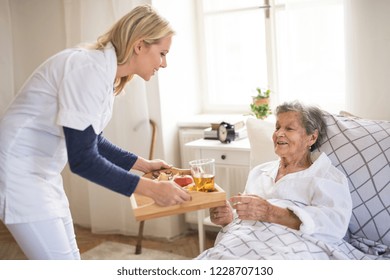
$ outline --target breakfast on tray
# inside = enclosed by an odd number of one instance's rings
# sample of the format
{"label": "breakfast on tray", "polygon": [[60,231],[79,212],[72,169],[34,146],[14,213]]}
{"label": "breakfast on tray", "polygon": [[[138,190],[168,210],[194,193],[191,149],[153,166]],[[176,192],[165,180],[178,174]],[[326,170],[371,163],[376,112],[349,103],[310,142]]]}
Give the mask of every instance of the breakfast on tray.
{"label": "breakfast on tray", "polygon": [[191,165],[191,169],[181,169],[173,167],[168,169],[164,169],[158,170],[144,174],[143,177],[155,180],[163,180],[167,181],[171,180],[176,182],[180,186],[187,189],[191,194],[192,200],[181,204],[164,207],[156,205],[152,199],[148,197],[136,194],[130,197],[134,215],[136,220],[139,221],[145,220],[194,211],[225,205],[226,198],[226,194],[223,189],[214,183],[214,172],[209,172],[209,170],[203,166],[200,167],[194,164],[195,165]]}
{"label": "breakfast on tray", "polygon": [[212,192],[216,191],[214,184],[214,177],[210,177],[194,178],[191,174],[191,169],[179,169],[173,167],[173,168],[154,171],[146,174],[144,176],[154,180],[164,181],[168,181],[173,180],[177,184],[182,187],[190,191],[208,192]]}

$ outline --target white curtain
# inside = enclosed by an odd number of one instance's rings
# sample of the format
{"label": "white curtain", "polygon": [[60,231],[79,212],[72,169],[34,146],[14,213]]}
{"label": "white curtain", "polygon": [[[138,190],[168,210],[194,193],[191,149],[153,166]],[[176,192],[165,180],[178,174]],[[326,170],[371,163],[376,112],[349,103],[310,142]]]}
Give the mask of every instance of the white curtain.
{"label": "white curtain", "polygon": [[0,38],[2,38],[0,46],[0,107],[0,115],[4,112],[8,104],[12,99],[14,95],[13,58],[12,41],[13,41],[11,29],[11,15],[8,0],[0,0]]}
{"label": "white curtain", "polygon": [[[0,0],[0,97],[1,101],[0,114],[4,112],[11,100],[26,79],[36,67],[51,55],[65,48],[74,46],[82,42],[93,41],[101,34],[105,32],[114,22],[137,5],[147,3],[151,1],[120,0]],[[128,198],[105,189],[74,175],[66,168],[63,173],[65,189],[68,195],[75,224],[91,227],[93,232],[115,232],[127,234],[137,234],[138,226],[134,219]],[[116,98],[112,120],[103,134],[114,143],[145,158],[149,156],[151,133],[147,103],[146,86],[144,80],[135,77],[125,89],[126,93]],[[162,219],[154,226],[145,228],[145,234],[155,235],[156,227],[160,228],[159,233],[164,236],[172,234],[161,229],[162,223],[166,225],[167,220]]]}
{"label": "white curtain", "polygon": [[346,110],[361,117],[375,119],[390,120],[390,111],[387,103],[390,95],[388,78],[390,70],[390,20],[389,16],[390,6],[390,1],[386,0],[369,1],[361,0],[345,0],[346,51],[346,89],[347,97]]}

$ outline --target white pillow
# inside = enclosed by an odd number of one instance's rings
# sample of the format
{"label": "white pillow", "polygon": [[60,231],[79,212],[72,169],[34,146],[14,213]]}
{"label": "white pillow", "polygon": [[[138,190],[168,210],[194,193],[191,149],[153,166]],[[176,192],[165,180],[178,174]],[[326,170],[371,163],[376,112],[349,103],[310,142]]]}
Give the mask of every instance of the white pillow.
{"label": "white pillow", "polygon": [[275,123],[274,118],[270,117],[265,120],[258,119],[254,118],[248,118],[246,122],[247,131],[251,149],[251,160],[250,167],[251,169],[257,165],[266,162],[274,160],[278,158],[274,151],[274,148],[272,139],[272,135],[275,129]]}
{"label": "white pillow", "polygon": [[390,121],[367,120],[354,117],[342,116],[327,114],[325,116],[327,127],[327,136],[319,150],[325,152],[330,158],[333,164],[347,176],[349,183],[353,204],[353,213],[348,231],[354,236],[374,241],[390,246]]}

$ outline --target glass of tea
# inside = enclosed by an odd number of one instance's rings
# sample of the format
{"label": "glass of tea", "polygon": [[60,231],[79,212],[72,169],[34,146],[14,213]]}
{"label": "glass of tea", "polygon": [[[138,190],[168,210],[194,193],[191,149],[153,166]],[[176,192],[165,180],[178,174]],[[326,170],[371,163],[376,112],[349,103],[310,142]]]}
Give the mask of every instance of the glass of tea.
{"label": "glass of tea", "polygon": [[195,185],[196,191],[207,192],[212,192],[216,190],[214,185],[215,169],[215,159],[200,159],[198,160],[194,160],[189,162],[192,177],[193,177]]}

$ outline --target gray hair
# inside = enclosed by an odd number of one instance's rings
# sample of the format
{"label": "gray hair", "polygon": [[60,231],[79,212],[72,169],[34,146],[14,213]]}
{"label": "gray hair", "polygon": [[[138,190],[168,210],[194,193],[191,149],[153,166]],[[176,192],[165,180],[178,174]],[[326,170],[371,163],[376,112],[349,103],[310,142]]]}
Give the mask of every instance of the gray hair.
{"label": "gray hair", "polygon": [[304,127],[306,131],[307,135],[313,134],[318,129],[318,137],[316,142],[312,145],[311,150],[312,151],[320,147],[322,143],[324,137],[326,133],[326,124],[323,116],[324,114],[323,110],[315,106],[305,105],[298,101],[291,102],[286,102],[278,106],[275,110],[275,116],[279,115],[280,113],[293,112],[297,112],[301,115],[301,119],[302,127]]}

